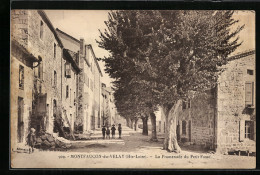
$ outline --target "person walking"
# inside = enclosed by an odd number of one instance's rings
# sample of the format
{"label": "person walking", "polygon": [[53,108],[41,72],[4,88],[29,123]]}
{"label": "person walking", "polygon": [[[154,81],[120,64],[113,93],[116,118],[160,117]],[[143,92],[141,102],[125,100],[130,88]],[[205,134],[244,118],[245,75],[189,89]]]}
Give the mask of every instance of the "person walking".
{"label": "person walking", "polygon": [[120,140],[121,138],[122,128],[120,122],[118,125],[119,138]]}
{"label": "person walking", "polygon": [[104,124],[102,127],[102,131],[103,139],[105,139],[106,129]]}
{"label": "person walking", "polygon": [[31,147],[29,149],[29,153],[34,152],[34,148],[36,141],[35,129],[33,128],[31,128],[30,132],[27,137],[27,144]]}
{"label": "person walking", "polygon": [[111,129],[112,133],[112,139],[115,139],[115,131],[116,129],[114,124],[113,124]]}
{"label": "person walking", "polygon": [[108,126],[107,125],[106,134],[106,138],[110,139],[110,130]]}

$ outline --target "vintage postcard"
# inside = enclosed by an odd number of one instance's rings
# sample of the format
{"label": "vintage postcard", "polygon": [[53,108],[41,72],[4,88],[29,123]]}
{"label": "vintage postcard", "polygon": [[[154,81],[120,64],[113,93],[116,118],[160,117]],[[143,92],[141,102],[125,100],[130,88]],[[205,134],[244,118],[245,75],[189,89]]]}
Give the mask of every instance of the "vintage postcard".
{"label": "vintage postcard", "polygon": [[256,145],[255,58],[255,11],[239,10],[230,11],[224,10],[67,10],[33,10],[13,9],[11,13],[11,48],[10,59],[11,71],[10,144],[10,168],[77,168],[168,169],[256,169]]}

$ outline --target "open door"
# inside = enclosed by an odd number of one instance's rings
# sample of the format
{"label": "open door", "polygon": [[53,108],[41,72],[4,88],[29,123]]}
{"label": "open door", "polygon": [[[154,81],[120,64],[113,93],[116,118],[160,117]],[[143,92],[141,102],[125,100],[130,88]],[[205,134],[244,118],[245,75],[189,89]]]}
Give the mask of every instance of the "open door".
{"label": "open door", "polygon": [[189,127],[188,131],[189,129],[188,133],[189,131],[189,142],[191,142],[191,120],[189,120],[189,124],[188,129]]}

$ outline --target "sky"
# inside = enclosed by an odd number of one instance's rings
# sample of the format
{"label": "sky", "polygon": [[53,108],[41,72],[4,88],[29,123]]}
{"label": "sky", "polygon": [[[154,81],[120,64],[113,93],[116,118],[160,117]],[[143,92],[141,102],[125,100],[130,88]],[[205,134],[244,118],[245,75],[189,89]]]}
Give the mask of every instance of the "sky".
{"label": "sky", "polygon": [[[99,33],[98,28],[103,32],[106,27],[104,21],[108,20],[108,12],[110,11],[104,10],[44,10],[55,28],[59,28],[61,30],[77,39],[84,38],[86,44],[91,44],[94,50],[96,57],[103,58],[104,56],[108,56],[108,52],[105,50],[98,47],[96,40],[99,40]],[[234,18],[241,20],[233,27],[235,28],[240,25],[245,24],[245,28],[240,33],[240,41],[243,41],[243,43],[232,55],[251,49],[255,49],[255,15],[254,11],[235,11]],[[102,82],[107,84],[107,86],[111,86],[112,79],[105,73],[104,69],[105,67],[104,62],[100,61],[99,62],[101,68],[103,76],[101,80]]]}

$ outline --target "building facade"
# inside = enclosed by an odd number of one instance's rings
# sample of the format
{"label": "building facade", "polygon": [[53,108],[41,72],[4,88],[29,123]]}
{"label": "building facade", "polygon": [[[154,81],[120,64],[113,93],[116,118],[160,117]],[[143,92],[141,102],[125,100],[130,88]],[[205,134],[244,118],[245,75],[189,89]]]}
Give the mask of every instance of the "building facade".
{"label": "building facade", "polygon": [[11,87],[19,87],[13,89],[11,93],[11,105],[13,109],[11,111],[11,123],[12,129],[11,133],[12,141],[25,144],[27,135],[29,132],[30,128],[35,128],[37,136],[42,132],[46,132],[52,134],[56,133],[60,136],[66,137],[66,133],[73,133],[74,127],[78,113],[78,89],[80,68],[79,67],[79,43],[77,51],[73,45],[68,45],[72,42],[55,30],[51,22],[43,10],[12,10],[11,17],[12,21],[11,26],[11,42]]}
{"label": "building facade", "polygon": [[[79,41],[76,39],[70,36],[58,29],[56,29],[56,31],[63,44],[64,47],[63,52],[63,56],[61,62],[61,69],[62,73],[61,77],[62,87],[62,97],[61,95],[62,103],[63,105],[66,110],[66,112],[69,122],[71,126],[68,126],[68,122],[65,122],[64,126],[67,127],[71,127],[72,131],[74,131],[75,121],[78,114],[78,80],[80,71],[79,64]],[[62,118],[65,118],[64,113],[62,113]]]}
{"label": "building facade", "polygon": [[117,111],[114,100],[113,92],[111,88],[112,87],[106,87],[106,86],[103,82],[102,84],[102,103],[101,112],[102,116],[101,117],[102,125],[110,126],[114,124],[118,124],[120,117]]}
{"label": "building facade", "polygon": [[[43,130],[52,133],[53,131],[53,125],[54,121],[53,112],[54,101],[58,98],[61,92],[61,82],[59,78],[61,74],[60,64],[60,60],[62,52],[62,44],[57,36],[51,23],[45,13],[40,10],[13,10],[11,15],[12,21],[12,33],[19,37],[16,37],[19,44],[22,46],[34,57],[39,61],[33,63],[31,72],[25,71],[25,75],[28,74],[28,76],[24,76],[24,82],[33,81],[33,86],[28,86],[33,93],[28,92],[24,101],[28,101],[28,109],[30,108],[31,113],[29,119],[28,117],[24,118],[24,122],[29,124],[24,129],[26,135],[30,127],[35,128],[37,133]],[[13,80],[12,75],[10,80]]]}
{"label": "building facade", "polygon": [[[63,93],[64,98],[67,98],[67,103],[72,109],[70,115],[73,121],[73,128],[79,132],[85,133],[100,127],[101,119],[101,80],[102,74],[93,49],[91,45],[85,44],[83,37],[79,40],[68,34],[64,32],[59,29],[56,29],[59,37],[60,37],[65,49],[67,52],[68,58],[72,58],[72,63],[69,67],[73,73],[71,74],[71,78],[68,80],[67,76],[63,81],[63,86],[67,89]],[[67,61],[63,62],[65,74],[66,74],[66,67]],[[74,92],[71,88],[74,89],[74,85],[76,88]],[[74,105],[76,109],[72,106]]]}
{"label": "building facade", "polygon": [[[246,151],[255,152],[255,127],[256,129],[255,119],[255,51],[249,51],[234,56],[230,58],[232,61],[225,65],[224,70],[219,77],[217,87],[193,98],[186,102],[182,103],[178,110],[177,123],[177,139],[181,142],[188,142],[203,146],[221,153],[226,153],[236,151]],[[162,124],[161,128],[165,131],[165,118],[162,113]]]}

